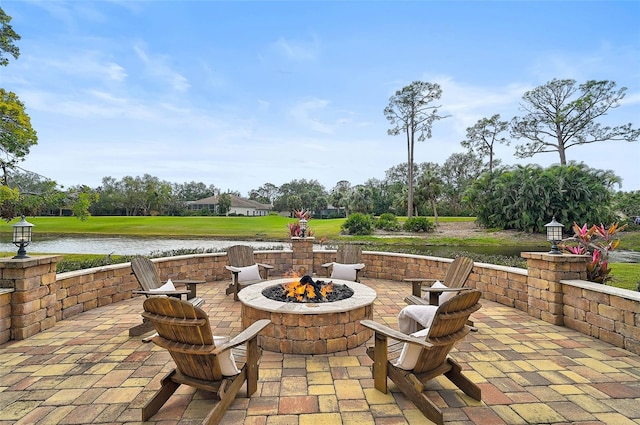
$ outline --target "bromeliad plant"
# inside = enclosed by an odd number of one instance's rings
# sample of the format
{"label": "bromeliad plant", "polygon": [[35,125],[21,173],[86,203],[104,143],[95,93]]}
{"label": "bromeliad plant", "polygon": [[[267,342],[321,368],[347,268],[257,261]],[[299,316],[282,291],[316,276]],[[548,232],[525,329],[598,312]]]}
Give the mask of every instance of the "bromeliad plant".
{"label": "bromeliad plant", "polygon": [[[300,226],[300,220],[304,218],[304,219],[308,221],[312,219],[309,210],[294,210],[294,214],[298,220],[293,223],[288,223],[289,235],[291,237],[302,237],[302,230]],[[306,236],[310,237],[314,235],[313,231],[307,226],[306,232]]]}
{"label": "bromeliad plant", "polygon": [[606,284],[612,277],[610,275],[611,269],[609,268],[608,259],[609,252],[614,250],[620,245],[620,240],[613,237],[617,232],[624,230],[625,226],[619,227],[617,223],[612,224],[609,228],[605,228],[602,224],[599,226],[594,225],[590,228],[587,228],[586,222],[581,228],[575,221],[573,226],[574,236],[567,241],[577,242],[577,245],[573,245],[561,244],[561,249],[566,252],[579,255],[591,255],[592,258],[587,267],[587,278],[589,281]]}

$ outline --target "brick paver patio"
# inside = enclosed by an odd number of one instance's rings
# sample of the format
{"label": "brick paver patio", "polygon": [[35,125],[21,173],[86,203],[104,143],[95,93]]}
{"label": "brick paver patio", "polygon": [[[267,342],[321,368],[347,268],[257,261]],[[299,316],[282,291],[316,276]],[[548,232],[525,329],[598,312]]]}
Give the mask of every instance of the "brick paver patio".
{"label": "brick paver patio", "polygon": [[[470,334],[451,354],[462,364],[466,375],[483,388],[483,402],[469,398],[442,377],[430,382],[428,394],[444,411],[447,424],[640,424],[640,356],[563,327],[551,325],[516,310],[483,300],[483,308],[472,317],[480,331]],[[89,311],[58,323],[52,328],[25,340],[0,344],[0,424],[83,424],[94,423],[127,424],[140,423],[140,408],[159,386],[159,381],[173,365],[167,352],[128,336],[128,328],[140,321],[142,299],[138,298]],[[391,385],[392,392],[386,395],[374,390],[370,369],[371,362],[363,345],[347,352],[315,356],[263,352],[258,390],[250,399],[238,397],[224,416],[223,424],[237,425],[428,424],[424,416]],[[205,416],[212,401],[210,394],[183,385],[148,424],[197,424]],[[213,282],[198,287],[216,334],[233,336],[240,331],[240,303],[223,294],[228,282]],[[366,279],[362,282],[375,288],[378,294],[374,310],[374,319],[397,328],[396,316],[411,288],[401,283]]]}

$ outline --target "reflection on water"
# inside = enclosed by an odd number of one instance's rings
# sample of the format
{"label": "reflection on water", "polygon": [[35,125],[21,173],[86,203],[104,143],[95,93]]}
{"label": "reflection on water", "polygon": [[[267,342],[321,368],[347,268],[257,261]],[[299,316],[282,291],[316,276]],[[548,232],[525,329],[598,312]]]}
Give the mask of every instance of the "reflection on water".
{"label": "reflection on water", "polygon": [[[279,248],[290,248],[290,244],[285,242],[238,241],[232,240],[204,239],[180,239],[116,237],[82,237],[67,237],[35,239],[27,249],[28,252],[64,254],[85,254],[148,255],[153,252],[162,252],[183,249],[200,249],[223,250],[230,246],[238,244],[248,245],[256,249]],[[521,251],[548,251],[549,247],[530,247],[524,248],[517,246],[467,246],[463,247],[449,246],[396,246],[400,248],[411,248],[412,252],[425,255],[429,255],[448,258],[454,253],[465,251],[489,255],[500,255],[512,257],[519,257]],[[640,252],[624,251],[614,251],[609,254],[611,262],[621,262],[640,263]],[[1,240],[0,245],[0,252],[10,252],[17,251],[16,247],[7,240]],[[366,244],[363,249],[367,250]]]}
{"label": "reflection on water", "polygon": [[[153,238],[107,237],[62,237],[53,239],[35,240],[27,247],[27,251],[48,254],[100,254],[131,255],[147,255],[153,252],[161,252],[182,249],[207,249],[222,250],[230,246],[238,244],[249,245],[256,249],[263,249],[271,247],[285,247],[290,244],[275,242],[234,241],[207,239],[175,239]],[[18,251],[14,244],[3,240],[0,244],[0,252]]]}

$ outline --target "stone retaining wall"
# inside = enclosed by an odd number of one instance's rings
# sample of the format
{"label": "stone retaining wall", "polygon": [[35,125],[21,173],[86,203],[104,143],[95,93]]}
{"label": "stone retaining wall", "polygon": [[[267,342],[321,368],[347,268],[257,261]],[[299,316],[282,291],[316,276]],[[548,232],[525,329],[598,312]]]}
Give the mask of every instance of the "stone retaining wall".
{"label": "stone retaining wall", "polygon": [[[466,285],[483,291],[483,298],[523,311],[548,322],[566,326],[640,354],[640,293],[618,289],[583,281],[580,272],[584,259],[571,255],[554,256],[538,253],[522,253],[528,262],[529,270],[481,263],[476,263]],[[13,339],[24,339],[52,326],[55,322],[91,309],[131,298],[131,291],[139,288],[128,263],[64,273],[51,277],[51,269],[59,257],[49,256],[22,260],[0,259],[0,287],[14,291],[0,293],[0,343]],[[443,280],[447,268],[452,260],[438,257],[367,251],[363,253],[363,262],[367,265],[362,276],[398,282],[398,290],[411,294],[410,285],[401,281],[405,278],[428,276]],[[209,281],[230,280],[225,253],[187,255],[153,260],[159,270],[162,279],[199,279]],[[274,265],[271,276],[281,276],[293,269],[295,242],[292,250],[256,251],[256,261]],[[312,272],[324,277],[325,269],[320,265],[335,260],[335,250],[313,251]],[[32,261],[35,268],[16,280],[16,270],[24,267],[25,261]],[[23,263],[17,269],[12,263]],[[304,258],[305,266],[310,259]]]}

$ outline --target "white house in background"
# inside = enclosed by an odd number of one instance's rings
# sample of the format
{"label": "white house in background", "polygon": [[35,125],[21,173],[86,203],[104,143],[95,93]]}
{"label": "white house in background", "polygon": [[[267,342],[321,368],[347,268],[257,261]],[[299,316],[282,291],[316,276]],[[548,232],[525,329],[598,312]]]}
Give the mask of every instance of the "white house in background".
{"label": "white house in background", "polygon": [[[259,216],[264,216],[268,215],[272,208],[272,205],[259,203],[259,202],[239,197],[234,195],[230,195],[231,199],[231,207],[227,214],[228,215]],[[194,201],[187,201],[188,210],[197,210],[207,209],[213,213],[217,213],[218,209],[218,197],[214,196]]]}

